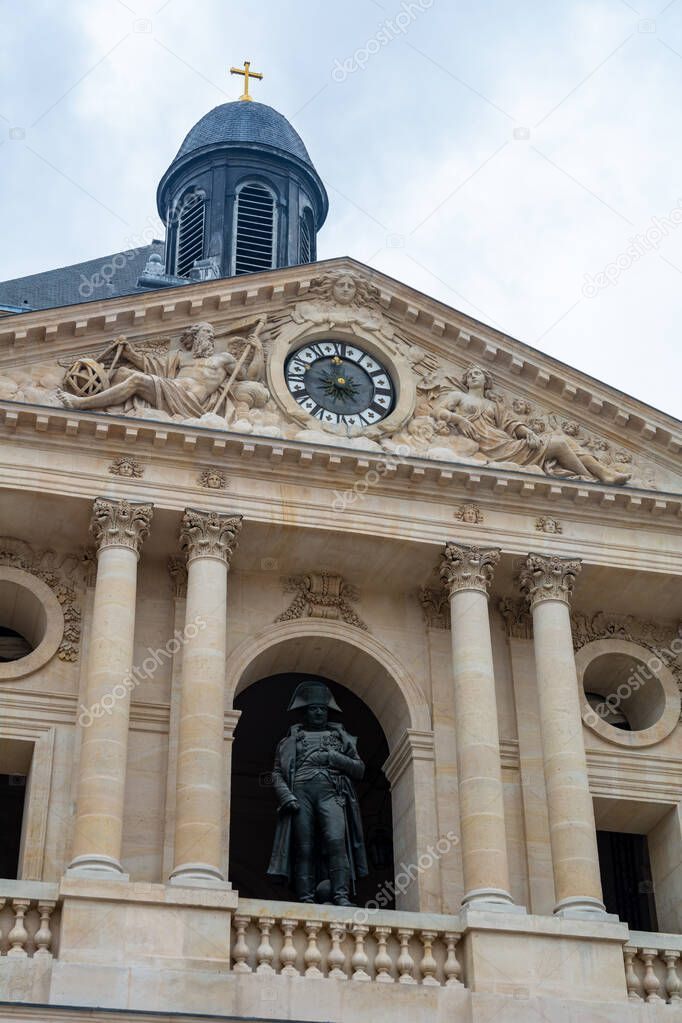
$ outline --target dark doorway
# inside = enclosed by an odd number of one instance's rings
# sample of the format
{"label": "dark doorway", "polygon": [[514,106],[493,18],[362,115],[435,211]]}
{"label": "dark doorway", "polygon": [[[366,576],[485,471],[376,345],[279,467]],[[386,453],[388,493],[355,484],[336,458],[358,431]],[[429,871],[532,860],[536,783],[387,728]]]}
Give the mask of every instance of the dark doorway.
{"label": "dark doorway", "polygon": [[4,879],[17,879],[26,787],[26,776],[11,774],[0,774],[0,877]]}
{"label": "dark doorway", "polygon": [[[276,884],[266,873],[271,854],[276,818],[276,801],[271,785],[271,773],[277,744],[298,719],[286,710],[296,685],[301,681],[320,677],[302,673],[271,676],[251,685],[236,698],[234,707],[242,712],[235,734],[232,757],[231,821],[230,828],[230,881],[243,897],[295,901],[295,894],[286,886]],[[360,905],[373,898],[385,883],[393,880],[392,816],[390,788],[381,768],[389,753],[385,736],[376,718],[366,705],[346,687],[325,679],[343,713],[341,719],[347,731],[358,738],[358,752],[366,766],[364,779],[356,785],[361,811],[370,871],[369,876],[360,880],[353,901]]]}
{"label": "dark doorway", "polygon": [[644,835],[603,831],[597,831],[597,837],[601,876],[604,899],[607,912],[616,914],[634,930],[654,931],[658,929],[647,839]]}

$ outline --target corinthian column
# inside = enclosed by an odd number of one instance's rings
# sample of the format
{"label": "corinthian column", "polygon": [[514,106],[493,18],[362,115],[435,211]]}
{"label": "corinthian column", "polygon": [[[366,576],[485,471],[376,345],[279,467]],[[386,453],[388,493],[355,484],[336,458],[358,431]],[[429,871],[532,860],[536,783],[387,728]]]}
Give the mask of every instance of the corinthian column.
{"label": "corinthian column", "polygon": [[90,531],[97,544],[97,570],[87,672],[86,701],[78,718],[83,731],[78,772],[78,788],[71,871],[122,876],[123,869],[120,863],[130,702],[136,599],[137,566],[140,548],[148,534],[153,512],[152,506],[98,498],[94,503]]}
{"label": "corinthian column", "polygon": [[601,886],[593,804],[589,789],[569,608],[574,585],[581,566],[580,560],[530,554],[520,575],[521,588],[529,598],[533,618],[534,642],[544,769],[547,793],[550,836],[556,897],[555,914],[575,911],[604,913]]}
{"label": "corinthian column", "polygon": [[180,547],[187,555],[187,593],[178,748],[174,866],[170,881],[179,884],[214,884],[225,882],[221,865],[226,761],[224,750],[224,709],[227,597],[227,576],[241,527],[242,517],[188,509],[184,513],[180,535]]}
{"label": "corinthian column", "polygon": [[449,594],[451,615],[456,734],[465,904],[492,903],[511,904],[506,843],[496,698],[488,607],[488,589],[501,552],[496,548],[485,549],[448,542],[446,546],[439,572]]}

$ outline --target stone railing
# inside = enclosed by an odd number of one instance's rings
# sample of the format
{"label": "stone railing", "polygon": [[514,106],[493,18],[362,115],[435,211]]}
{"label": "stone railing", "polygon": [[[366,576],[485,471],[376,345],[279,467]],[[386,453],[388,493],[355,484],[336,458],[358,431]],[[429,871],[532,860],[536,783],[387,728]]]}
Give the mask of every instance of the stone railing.
{"label": "stone railing", "polygon": [[0,880],[0,955],[15,958],[52,958],[56,953],[59,918],[58,885],[44,882]]}
{"label": "stone railing", "polygon": [[631,931],[628,944],[624,946],[625,967],[628,996],[631,1001],[666,1002],[677,1005],[682,1010],[682,935],[667,934]]}
{"label": "stone railing", "polygon": [[461,968],[455,954],[460,934],[456,917],[386,911],[370,912],[360,909],[278,902],[264,902],[242,899],[233,918],[232,967],[235,973],[275,974],[367,982],[441,986],[461,985]]}

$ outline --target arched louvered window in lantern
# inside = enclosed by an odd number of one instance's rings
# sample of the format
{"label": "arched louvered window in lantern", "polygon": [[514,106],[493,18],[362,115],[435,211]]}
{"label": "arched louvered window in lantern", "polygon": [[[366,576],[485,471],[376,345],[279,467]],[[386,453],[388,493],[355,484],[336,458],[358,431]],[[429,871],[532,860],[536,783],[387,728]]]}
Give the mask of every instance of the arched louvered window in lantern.
{"label": "arched louvered window in lantern", "polygon": [[235,275],[257,272],[273,268],[275,264],[276,214],[275,198],[272,192],[263,185],[255,183],[246,183],[239,189],[236,199],[236,220],[234,266]]}
{"label": "arched louvered window in lantern", "polygon": [[175,275],[183,277],[188,276],[196,260],[202,259],[204,254],[205,219],[206,201],[204,194],[199,192],[192,192],[183,199],[178,218],[176,244]]}
{"label": "arched louvered window in lantern", "polygon": [[311,218],[307,209],[302,216],[300,222],[300,242],[299,263],[306,264],[313,262],[313,240]]}

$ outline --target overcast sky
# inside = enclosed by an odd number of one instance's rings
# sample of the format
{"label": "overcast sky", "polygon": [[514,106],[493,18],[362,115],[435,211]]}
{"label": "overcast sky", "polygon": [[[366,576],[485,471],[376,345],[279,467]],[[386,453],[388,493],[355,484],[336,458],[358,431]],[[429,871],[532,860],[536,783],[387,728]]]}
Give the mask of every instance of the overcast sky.
{"label": "overcast sky", "polygon": [[670,413],[680,416],[682,292],[682,0],[469,0],[349,0],[313,3],[300,0],[67,0],[59,5],[38,0],[0,0],[0,176],[0,281],[110,253],[163,236],[155,207],[155,187],[189,129],[210,107],[238,98],[242,83],[227,72],[246,58],[267,77],[251,87],[257,98],[284,113],[299,131],[330,194],[330,213],[319,239],[319,258],[350,255]]}

